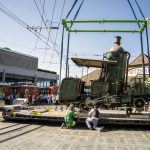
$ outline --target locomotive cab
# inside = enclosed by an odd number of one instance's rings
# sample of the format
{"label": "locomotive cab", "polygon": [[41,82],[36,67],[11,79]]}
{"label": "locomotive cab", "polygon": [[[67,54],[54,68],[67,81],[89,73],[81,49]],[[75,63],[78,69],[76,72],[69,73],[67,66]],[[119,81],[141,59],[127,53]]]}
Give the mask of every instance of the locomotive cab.
{"label": "locomotive cab", "polygon": [[86,92],[84,90],[84,83],[86,83],[82,81],[78,78],[64,78],[62,81],[60,88],[60,103],[64,103],[79,102],[82,98],[82,96],[83,98],[85,94],[86,96]]}

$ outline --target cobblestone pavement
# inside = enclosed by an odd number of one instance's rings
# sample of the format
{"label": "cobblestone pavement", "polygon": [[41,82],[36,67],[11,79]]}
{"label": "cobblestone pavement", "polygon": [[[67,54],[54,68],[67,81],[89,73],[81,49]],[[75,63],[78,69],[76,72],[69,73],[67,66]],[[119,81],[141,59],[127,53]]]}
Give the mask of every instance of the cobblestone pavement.
{"label": "cobblestone pavement", "polygon": [[0,115],[0,149],[3,150],[150,150],[150,127],[137,127],[131,126],[133,127],[113,126],[106,126],[106,132],[103,132],[87,130],[83,127],[79,127],[75,129],[60,129],[59,124],[55,125],[50,123],[45,125],[44,123],[40,124],[33,124],[17,122],[8,122],[4,121],[1,117],[1,112]]}

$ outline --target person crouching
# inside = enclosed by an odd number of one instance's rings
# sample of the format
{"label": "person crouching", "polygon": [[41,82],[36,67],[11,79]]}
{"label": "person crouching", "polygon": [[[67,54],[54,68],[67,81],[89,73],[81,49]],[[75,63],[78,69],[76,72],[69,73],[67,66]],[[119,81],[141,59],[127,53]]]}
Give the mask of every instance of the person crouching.
{"label": "person crouching", "polygon": [[98,123],[99,117],[100,119],[100,114],[98,108],[97,110],[97,106],[94,106],[90,111],[88,114],[89,117],[86,119],[86,124],[88,128],[88,129],[92,130],[96,130],[96,128]]}
{"label": "person crouching", "polygon": [[72,104],[70,104],[67,111],[65,116],[64,119],[64,123],[62,123],[61,128],[65,127],[66,128],[71,128],[75,126],[76,124],[75,120],[74,122],[75,114],[75,106]]}

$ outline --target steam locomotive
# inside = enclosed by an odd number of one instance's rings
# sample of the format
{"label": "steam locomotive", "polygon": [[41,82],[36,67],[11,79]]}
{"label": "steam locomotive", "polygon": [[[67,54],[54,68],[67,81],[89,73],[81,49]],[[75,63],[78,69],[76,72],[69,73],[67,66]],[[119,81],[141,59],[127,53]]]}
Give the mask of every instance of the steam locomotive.
{"label": "steam locomotive", "polygon": [[120,45],[121,37],[116,35],[115,40],[113,47],[110,50],[104,54],[103,60],[88,59],[78,58],[71,58],[74,63],[78,66],[80,66],[100,68],[101,72],[98,80],[95,80],[91,81],[90,92],[88,95],[85,91],[85,82],[78,78],[72,78],[68,77],[63,79],[61,84],[60,91],[60,102],[65,103],[71,103],[73,102],[79,105],[80,107],[85,108],[90,108],[94,106],[92,105],[98,105],[98,106],[106,108],[111,107],[117,107],[121,106],[125,104],[127,106],[132,108],[133,107],[140,112],[144,107],[146,102],[149,102],[150,92],[149,83],[144,81],[143,77],[139,76],[133,77],[132,81],[128,81],[128,69],[129,65],[130,53],[124,50]]}

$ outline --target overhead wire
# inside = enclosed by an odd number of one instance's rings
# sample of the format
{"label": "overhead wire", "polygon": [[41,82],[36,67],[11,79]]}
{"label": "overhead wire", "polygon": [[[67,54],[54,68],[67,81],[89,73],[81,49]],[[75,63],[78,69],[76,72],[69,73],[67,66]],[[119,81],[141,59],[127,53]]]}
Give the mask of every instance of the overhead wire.
{"label": "overhead wire", "polygon": [[14,20],[22,26],[26,28],[30,27],[29,26],[23,22],[21,21],[16,17],[12,15],[1,7],[0,6],[0,10],[5,14]]}
{"label": "overhead wire", "polygon": [[45,0],[43,0],[43,5],[41,0],[40,0],[40,3],[42,7],[43,13],[42,11],[43,15],[47,16],[46,15],[45,12]]}
{"label": "overhead wire", "polygon": [[[52,24],[55,10],[56,4],[56,0],[54,2],[54,7],[53,8],[51,21],[50,28],[52,27]],[[48,32],[47,44],[49,41],[50,33],[50,29]],[[44,63],[46,52],[47,50],[45,49],[43,61]],[[55,51],[51,52],[54,53],[54,52]],[[47,49],[47,46],[46,47]],[[55,47],[54,46],[54,48],[55,48]]]}
{"label": "overhead wire", "polygon": [[[41,12],[35,0],[34,0],[34,3],[35,3],[37,9],[40,15],[44,24],[46,29],[47,29],[47,32],[48,32],[47,43],[49,42],[49,38],[53,39],[52,38],[51,35],[54,36],[52,35],[51,29],[50,32],[49,31],[46,25],[46,23],[43,16],[41,15]],[[53,54],[55,52],[57,53],[57,56],[59,56],[58,50],[56,50],[56,47],[54,45],[56,45],[57,46],[56,42],[54,43],[52,40],[51,41],[54,47],[50,49],[53,50]],[[45,49],[45,52],[44,52],[43,65],[45,60],[46,50],[47,50],[47,48]],[[46,14],[44,13],[45,16],[46,18]],[[53,57],[53,55],[51,57]],[[51,34],[50,34],[51,33]]]}
{"label": "overhead wire", "polygon": [[[48,20],[47,16],[44,10],[43,15],[44,15],[46,20],[46,25],[47,23],[48,22],[53,22],[50,20]],[[52,39],[53,37],[54,39],[53,34],[51,31],[52,30],[50,30],[51,33]],[[43,8],[41,0],[40,0],[40,4],[41,4],[43,10]],[[51,29],[46,27],[45,29],[49,29]],[[45,28],[41,28],[43,29]],[[44,1],[45,1],[46,0],[44,0]],[[57,23],[57,22],[56,21],[56,23]]]}
{"label": "overhead wire", "polygon": [[[61,22],[61,21],[64,9],[66,0],[64,0],[61,13],[60,18],[58,22],[58,30]],[[53,46],[55,50],[56,45],[57,47],[60,46],[56,43],[58,32],[58,31],[57,29],[56,36],[54,39],[54,43]],[[52,26],[54,15],[54,13],[56,5],[56,0],[55,1],[53,10],[51,22],[51,26]],[[52,62],[52,61],[54,54],[54,50],[53,52],[51,58],[50,65]],[[44,14],[45,16],[46,18],[46,14]],[[47,19],[47,21],[48,21],[48,20]],[[47,49],[47,48],[46,47],[46,49]],[[45,50],[45,52],[46,52],[46,51]],[[45,55],[46,55],[46,54],[45,53]],[[44,62],[44,61],[43,60],[43,62]]]}
{"label": "overhead wire", "polygon": [[54,7],[53,8],[51,21],[51,27],[52,25],[53,20],[55,9],[56,5],[56,1],[58,0],[55,0],[54,3]]}
{"label": "overhead wire", "polygon": [[[61,21],[62,16],[64,9],[65,4],[65,0],[64,0],[61,13],[60,18],[58,22],[58,30],[59,28]],[[52,26],[54,15],[55,10],[56,6],[56,0],[55,0],[52,14],[51,25]],[[56,44],[53,44],[54,49],[55,49],[56,45],[58,47],[57,43],[56,42],[57,37],[58,33],[58,31],[57,29],[55,40],[54,38],[54,43]],[[51,62],[50,60],[49,64],[52,64],[52,60],[54,56],[54,50],[53,52],[51,56]],[[47,18],[46,14],[44,12],[45,18]],[[45,59],[45,56],[43,62],[44,63],[46,62],[44,61]],[[47,47],[45,51],[45,53],[47,49],[48,51]],[[46,55],[47,54],[45,54],[45,55]]]}
{"label": "overhead wire", "polygon": [[[49,33],[46,23],[44,19],[43,15],[42,15],[37,3],[36,0],[34,0],[34,3],[37,9],[42,20],[48,33]],[[52,43],[54,42],[52,41],[51,41]]]}
{"label": "overhead wire", "polygon": [[[47,29],[48,35],[49,35],[49,32],[47,28],[46,23],[44,19],[38,6],[36,0],[34,0],[35,5],[40,15],[40,17],[41,17],[46,29]],[[57,50],[55,50],[56,53],[59,57],[59,54]],[[53,45],[54,43],[51,39],[50,41]],[[52,39],[51,36],[48,36],[49,37]],[[49,41],[49,39],[48,37],[47,41]],[[46,43],[46,45],[47,45],[47,44]]]}
{"label": "overhead wire", "polygon": [[[66,1],[67,0],[64,0],[61,12],[59,21],[58,22],[58,28],[59,29],[61,22],[62,16],[63,14]],[[56,31],[56,36],[54,42],[56,43],[57,38],[58,34],[58,30]],[[52,56],[51,63],[53,58]],[[55,43],[53,46],[55,47]],[[54,53],[53,52],[53,54],[54,54]]]}
{"label": "overhead wire", "polygon": [[11,14],[13,14],[14,18],[15,18],[21,23],[26,26],[28,26],[24,21],[15,15],[12,11],[7,8],[1,3],[0,4],[4,9],[5,7],[5,11],[6,10]]}
{"label": "overhead wire", "polygon": [[[64,9],[65,7],[66,0],[64,0],[63,7],[62,7],[61,15],[60,15],[59,23],[58,23],[58,29],[60,27],[61,21],[62,20],[62,15],[63,15]],[[58,30],[57,30],[56,39],[55,40],[57,39],[57,35],[58,35]],[[64,66],[63,69],[65,70]],[[63,28],[63,30],[65,29]],[[61,59],[61,56],[60,56]],[[61,47],[61,48],[63,48]],[[62,46],[62,45],[61,45]]]}
{"label": "overhead wire", "polygon": [[[49,31],[53,38],[54,40],[53,47],[55,50],[57,46],[57,49],[59,49],[59,45],[56,43],[57,33],[58,35],[59,26],[58,26],[55,38],[52,31],[51,32],[52,27],[52,23],[57,23],[59,22],[55,22],[53,21],[54,13],[56,5],[56,0],[54,3],[54,6],[52,14],[52,19],[50,21],[51,25],[50,23],[50,30]],[[44,12],[45,17],[47,18],[46,14]],[[48,21],[50,20],[46,19],[48,23]],[[54,56],[54,52],[53,50],[53,54]],[[52,58],[51,57],[51,59],[52,59]]]}
{"label": "overhead wire", "polygon": [[[29,52],[29,54],[33,52],[37,47],[38,42],[38,38],[37,37],[34,48],[33,47],[32,51]],[[43,4],[41,4],[43,9],[41,10],[43,10],[42,14],[43,16],[44,10],[45,0],[43,2]],[[41,21],[40,29],[39,34],[41,33],[42,26],[43,22]],[[40,1],[41,3],[41,0]]]}
{"label": "overhead wire", "polygon": [[[45,12],[44,6],[45,6],[45,0],[43,0],[43,5],[42,3],[41,0],[40,0],[40,2],[42,6],[42,17]],[[39,33],[41,33],[42,29],[43,22],[41,21],[41,24],[40,24],[40,30]],[[38,41],[36,42],[35,49]],[[37,40],[38,40],[38,39]]]}
{"label": "overhead wire", "polygon": [[45,42],[42,38],[47,38],[45,36],[41,34],[37,35],[38,32],[36,30],[30,29],[32,28],[18,17],[11,11],[7,8],[1,3],[0,4],[2,7],[0,7],[0,11],[2,12],[12,19],[26,29],[36,36],[39,40],[46,44],[50,47],[52,47],[50,45]]}
{"label": "overhead wire", "polygon": [[[45,30],[46,28],[48,33],[48,37],[49,35],[51,39],[51,42],[53,45],[54,43],[52,39],[53,37],[54,39],[53,32],[52,34],[51,29],[49,28],[47,26],[47,22],[49,22],[48,18],[47,20],[47,15],[45,14],[45,10],[44,9],[43,16],[44,16],[45,16],[46,21],[45,22],[44,18],[45,17],[40,17],[42,18],[42,20],[45,26]],[[40,15],[41,16],[41,14],[40,8],[38,6],[35,0],[35,4],[37,8]],[[43,8],[41,0],[40,1],[40,3],[42,7],[42,11],[43,9]],[[58,46],[57,42],[56,45]],[[44,4],[45,2],[45,0],[44,0]],[[49,29],[50,29],[51,30],[47,30]],[[50,22],[52,22],[51,20]],[[42,29],[43,29],[43,28],[42,27]],[[50,32],[50,35],[49,34]],[[49,41],[49,40],[48,39],[48,41]]]}

